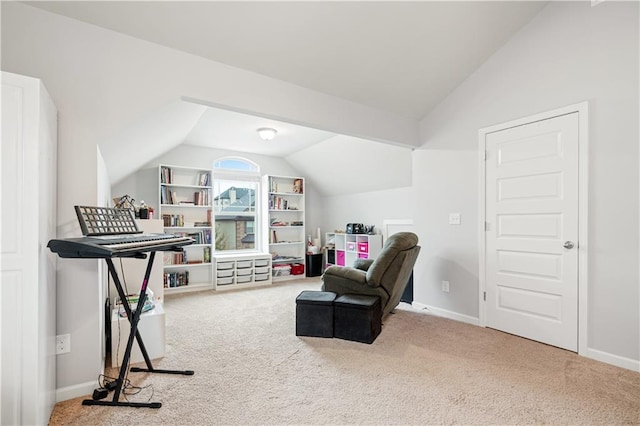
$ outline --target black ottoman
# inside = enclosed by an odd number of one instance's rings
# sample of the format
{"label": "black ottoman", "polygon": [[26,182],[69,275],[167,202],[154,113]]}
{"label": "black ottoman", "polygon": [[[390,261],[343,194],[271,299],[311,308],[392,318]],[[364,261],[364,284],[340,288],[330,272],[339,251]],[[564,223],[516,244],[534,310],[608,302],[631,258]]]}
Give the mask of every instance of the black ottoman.
{"label": "black ottoman", "polygon": [[365,343],[371,344],[380,333],[382,324],[381,322],[382,314],[380,298],[376,296],[350,294],[346,294],[337,298],[334,302],[334,337]]}
{"label": "black ottoman", "polygon": [[334,310],[333,303],[337,295],[333,292],[313,291],[303,291],[296,297],[296,336],[326,337],[333,338],[333,320]]}

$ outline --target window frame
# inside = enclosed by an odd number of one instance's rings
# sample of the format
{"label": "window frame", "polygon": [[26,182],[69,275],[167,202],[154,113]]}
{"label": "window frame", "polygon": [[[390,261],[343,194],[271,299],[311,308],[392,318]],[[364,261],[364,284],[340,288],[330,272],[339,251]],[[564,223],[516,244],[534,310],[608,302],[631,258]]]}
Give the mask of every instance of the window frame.
{"label": "window frame", "polygon": [[[216,159],[213,163],[214,165],[212,175],[212,201],[216,196],[216,185],[217,181],[240,181],[250,183],[255,186],[255,207],[253,213],[246,214],[246,216],[253,216],[254,236],[254,248],[250,249],[245,249],[217,250],[215,247],[216,229],[216,217],[221,216],[216,213],[216,206],[214,200],[212,205],[213,227],[213,252],[219,254],[231,254],[254,253],[262,251],[262,238],[260,238],[260,232],[262,232],[262,182],[259,165],[252,161],[242,157],[229,156]],[[227,160],[237,161],[248,165],[252,170],[216,167],[217,165]]]}

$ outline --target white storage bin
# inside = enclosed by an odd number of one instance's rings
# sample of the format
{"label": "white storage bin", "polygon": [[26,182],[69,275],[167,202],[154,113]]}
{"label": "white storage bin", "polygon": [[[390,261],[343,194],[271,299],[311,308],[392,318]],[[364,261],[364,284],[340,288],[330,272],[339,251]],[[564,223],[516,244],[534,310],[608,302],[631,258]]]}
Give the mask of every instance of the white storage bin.
{"label": "white storage bin", "polygon": [[217,284],[220,285],[224,285],[233,284],[233,277],[229,277],[231,278],[221,278],[217,280]]}
{"label": "white storage bin", "polygon": [[255,269],[255,273],[258,274],[263,274],[268,273],[269,269],[268,266],[264,266],[266,267],[256,267]]}
{"label": "white storage bin", "polygon": [[243,261],[237,261],[237,265],[236,267],[237,269],[250,268],[253,266],[253,261],[251,260],[245,260]]}
{"label": "white storage bin", "polygon": [[218,270],[222,270],[233,269],[234,265],[234,262],[218,262],[216,268]]}
{"label": "white storage bin", "polygon": [[234,273],[233,270],[224,270],[220,271],[217,271],[217,277],[221,278],[228,277],[232,277]]}
{"label": "white storage bin", "polygon": [[291,273],[291,266],[287,265],[282,265],[284,266],[277,266],[272,269],[274,278],[275,277],[284,276],[289,276]]}
{"label": "white storage bin", "polygon": [[248,276],[241,276],[237,277],[237,283],[244,283],[249,282],[251,281],[251,277],[250,275]]}
{"label": "white storage bin", "polygon": [[242,276],[251,275],[252,273],[252,269],[248,268],[244,268],[246,269],[237,269],[237,274],[239,277]]}
{"label": "white storage bin", "polygon": [[256,274],[255,277],[255,281],[263,281],[268,280],[269,276],[269,274],[267,273],[263,273],[261,274]]}
{"label": "white storage bin", "polygon": [[269,263],[269,259],[256,259],[255,262],[255,266],[258,267],[262,267],[267,266],[268,268]]}

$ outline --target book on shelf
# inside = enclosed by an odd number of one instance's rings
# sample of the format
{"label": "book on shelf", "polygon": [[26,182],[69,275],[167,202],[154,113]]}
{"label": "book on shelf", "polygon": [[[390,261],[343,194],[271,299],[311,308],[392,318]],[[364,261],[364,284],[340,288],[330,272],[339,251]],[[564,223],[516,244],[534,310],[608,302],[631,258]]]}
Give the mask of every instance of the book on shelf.
{"label": "book on shelf", "polygon": [[197,205],[202,206],[206,206],[210,204],[209,195],[209,191],[208,189],[204,189],[193,193],[195,194],[194,195],[194,204]]}
{"label": "book on shelf", "polygon": [[173,182],[173,170],[170,168],[165,166],[161,166],[161,171],[160,169],[161,177],[161,183],[170,184]]}
{"label": "book on shelf", "polygon": [[211,247],[204,247],[203,250],[203,259],[204,263],[211,263]]}
{"label": "book on shelf", "polygon": [[184,226],[184,215],[182,214],[162,214],[163,226],[168,227],[180,227]]}
{"label": "book on shelf", "polygon": [[175,265],[186,264],[188,263],[186,250],[182,250],[181,252],[164,252],[163,257],[163,261],[164,265]]}
{"label": "book on shelf", "polygon": [[194,244],[211,244],[211,229],[206,229],[196,232],[178,232],[173,234],[180,236],[186,236],[191,238],[194,240]]}
{"label": "book on shelf", "polygon": [[210,184],[210,173],[208,172],[200,172],[198,175],[196,184],[199,186],[209,186]]}
{"label": "book on shelf", "polygon": [[185,286],[189,284],[189,271],[184,271],[182,272],[173,272],[164,274],[163,282],[164,288],[172,288]]}
{"label": "book on shelf", "polygon": [[182,202],[178,201],[177,195],[175,191],[172,191],[169,187],[163,186],[162,185],[160,194],[161,200],[161,204],[178,204]]}

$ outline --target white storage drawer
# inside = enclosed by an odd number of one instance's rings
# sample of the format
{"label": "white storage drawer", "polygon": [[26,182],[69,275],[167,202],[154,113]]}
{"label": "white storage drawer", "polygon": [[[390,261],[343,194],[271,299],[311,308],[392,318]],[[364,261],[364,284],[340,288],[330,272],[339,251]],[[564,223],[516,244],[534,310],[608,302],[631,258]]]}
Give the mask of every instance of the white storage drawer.
{"label": "white storage drawer", "polygon": [[221,278],[217,280],[217,284],[220,285],[224,285],[233,284],[233,277],[228,277],[230,278]]}
{"label": "white storage drawer", "polygon": [[234,262],[218,262],[216,268],[218,270],[224,270],[233,269],[234,267]]}
{"label": "white storage drawer", "polygon": [[217,273],[217,277],[222,278],[227,277],[231,277],[234,275],[234,271],[230,269],[228,270],[218,270]]}
{"label": "white storage drawer", "polygon": [[268,273],[269,271],[268,265],[264,267],[256,267],[255,269],[255,273],[257,274],[261,274]]}
{"label": "white storage drawer", "polygon": [[251,260],[244,260],[242,261],[237,261],[236,264],[236,268],[238,269],[251,268],[253,265],[253,261]]}
{"label": "white storage drawer", "polygon": [[255,262],[255,266],[258,267],[264,267],[269,265],[269,259],[256,259]]}
{"label": "white storage drawer", "polygon": [[251,276],[249,275],[247,276],[238,276],[236,281],[238,282],[236,283],[243,283],[250,282],[251,280]]}
{"label": "white storage drawer", "polygon": [[251,268],[246,268],[244,269],[237,269],[237,271],[236,271],[238,276],[242,276],[251,275],[253,271]]}
{"label": "white storage drawer", "polygon": [[268,280],[269,276],[269,272],[261,274],[256,274],[254,280],[257,281],[263,281]]}

